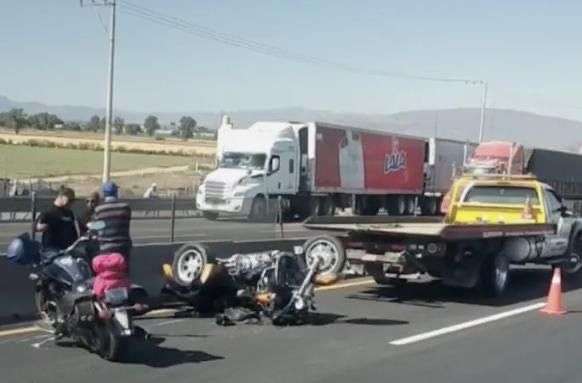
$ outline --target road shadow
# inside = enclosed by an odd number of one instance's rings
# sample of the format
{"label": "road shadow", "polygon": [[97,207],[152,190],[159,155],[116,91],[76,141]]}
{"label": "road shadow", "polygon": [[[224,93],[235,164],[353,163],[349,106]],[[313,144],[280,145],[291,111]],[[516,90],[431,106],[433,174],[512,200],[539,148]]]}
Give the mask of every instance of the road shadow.
{"label": "road shadow", "polygon": [[161,346],[166,338],[158,337],[153,337],[146,341],[141,341],[139,345],[134,345],[123,361],[124,364],[130,364],[143,365],[155,368],[166,368],[184,364],[195,364],[225,359],[224,357],[210,354],[203,351],[195,350],[183,350],[175,348]]}
{"label": "road shadow", "polygon": [[[549,268],[520,268],[511,270],[511,277],[507,292],[501,297],[488,297],[477,289],[469,289],[445,286],[437,280],[426,282],[411,282],[405,285],[397,287],[385,286],[376,286],[346,297],[349,299],[395,303],[439,309],[446,309],[446,303],[458,303],[498,307],[507,306],[522,302],[546,298],[552,277],[552,272]],[[562,281],[562,287],[564,292],[577,290],[582,288],[582,274],[575,275],[565,275]]]}
{"label": "road shadow", "polygon": [[388,326],[409,324],[409,321],[394,320],[382,318],[369,318],[365,317],[357,318],[347,318],[346,315],[329,313],[312,312],[310,315],[308,324],[314,326],[324,326],[334,324],[364,325],[371,326]]}

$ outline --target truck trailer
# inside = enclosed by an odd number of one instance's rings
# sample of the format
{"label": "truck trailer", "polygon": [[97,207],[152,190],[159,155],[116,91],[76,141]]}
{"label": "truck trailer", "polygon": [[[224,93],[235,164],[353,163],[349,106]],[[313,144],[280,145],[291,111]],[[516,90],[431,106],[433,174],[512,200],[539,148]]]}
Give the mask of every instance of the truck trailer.
{"label": "truck trailer", "polygon": [[562,196],[565,204],[571,211],[578,215],[582,215],[582,155],[575,153],[553,150],[534,148],[525,148],[521,145],[513,142],[497,141],[481,143],[475,150],[465,165],[465,172],[472,174],[533,174],[541,181],[548,184]]}
{"label": "truck trailer", "polygon": [[440,199],[449,190],[456,168],[462,166],[471,145],[461,142],[434,138],[428,139],[392,133],[320,122],[258,122],[247,128],[234,128],[227,119],[219,129],[217,147],[218,168],[206,176],[196,195],[196,206],[208,219],[216,219],[219,214],[245,216],[255,220],[267,218],[278,210],[280,201],[285,214],[289,216],[333,216],[338,208],[352,208],[356,215],[376,215],[382,209],[393,215],[413,215],[419,206],[423,214],[432,215],[437,213]]}

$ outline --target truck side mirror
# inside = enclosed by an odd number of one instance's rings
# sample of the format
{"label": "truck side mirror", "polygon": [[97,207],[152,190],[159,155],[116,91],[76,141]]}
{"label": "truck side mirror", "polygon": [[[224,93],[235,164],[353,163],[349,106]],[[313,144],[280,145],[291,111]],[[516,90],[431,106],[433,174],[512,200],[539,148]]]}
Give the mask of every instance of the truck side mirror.
{"label": "truck side mirror", "polygon": [[562,217],[568,217],[572,215],[572,214],[565,205],[563,205],[558,209],[561,214]]}
{"label": "truck side mirror", "polygon": [[280,168],[280,157],[278,156],[273,156],[270,161],[269,165],[269,169],[268,173],[269,175],[277,172]]}

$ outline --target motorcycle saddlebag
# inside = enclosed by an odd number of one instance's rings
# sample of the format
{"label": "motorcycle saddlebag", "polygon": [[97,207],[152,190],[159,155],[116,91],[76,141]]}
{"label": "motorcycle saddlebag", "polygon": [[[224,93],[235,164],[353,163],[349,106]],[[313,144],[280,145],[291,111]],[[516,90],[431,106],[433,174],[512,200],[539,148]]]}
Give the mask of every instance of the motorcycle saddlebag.
{"label": "motorcycle saddlebag", "polygon": [[6,256],[11,263],[19,265],[31,265],[40,261],[40,244],[32,239],[29,233],[24,233],[12,240],[8,247]]}

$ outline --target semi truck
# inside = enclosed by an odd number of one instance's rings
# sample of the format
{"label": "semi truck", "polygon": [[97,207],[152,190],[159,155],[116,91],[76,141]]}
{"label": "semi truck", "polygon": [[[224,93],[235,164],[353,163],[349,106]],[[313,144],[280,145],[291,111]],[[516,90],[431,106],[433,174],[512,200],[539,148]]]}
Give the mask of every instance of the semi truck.
{"label": "semi truck", "polygon": [[352,208],[356,215],[376,215],[382,209],[392,215],[412,215],[420,206],[422,214],[433,215],[437,213],[441,197],[449,190],[456,168],[461,167],[473,145],[462,142],[433,138],[428,139],[387,132],[320,122],[257,122],[246,128],[235,128],[226,117],[217,134],[217,168],[206,176],[199,188],[196,197],[196,205],[206,218],[215,219],[221,214],[243,216],[258,220],[268,217],[281,208],[287,216],[333,216],[338,208]]}
{"label": "semi truck", "polygon": [[548,184],[563,197],[565,205],[577,215],[582,215],[582,155],[576,153],[536,148],[526,148],[517,143],[501,141],[483,142],[475,149],[465,164],[464,171],[470,174],[531,174],[536,176],[539,180]]}

